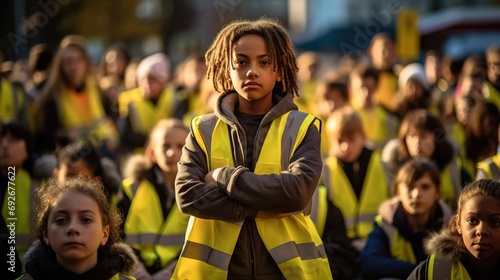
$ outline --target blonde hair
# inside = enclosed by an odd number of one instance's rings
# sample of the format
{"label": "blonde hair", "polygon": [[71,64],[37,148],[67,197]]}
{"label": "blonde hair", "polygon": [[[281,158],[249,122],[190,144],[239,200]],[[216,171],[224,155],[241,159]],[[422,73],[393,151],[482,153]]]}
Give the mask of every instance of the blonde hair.
{"label": "blonde hair", "polygon": [[336,141],[342,136],[349,136],[358,133],[364,134],[364,131],[361,119],[354,109],[348,106],[347,106],[333,112],[328,118],[325,126],[328,140],[330,144],[335,140]]}

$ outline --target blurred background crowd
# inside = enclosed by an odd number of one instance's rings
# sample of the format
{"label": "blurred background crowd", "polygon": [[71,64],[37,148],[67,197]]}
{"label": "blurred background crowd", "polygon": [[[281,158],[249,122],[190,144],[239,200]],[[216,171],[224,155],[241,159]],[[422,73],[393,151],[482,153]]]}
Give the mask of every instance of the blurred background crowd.
{"label": "blurred background crowd", "polygon": [[[299,108],[324,120],[322,151],[325,159],[334,154],[339,160],[360,202],[365,180],[374,179],[366,174],[371,156],[360,150],[352,155],[332,151],[342,132],[327,126],[335,120],[342,121],[349,113],[332,118],[332,113],[351,107],[361,120],[364,136],[363,147],[380,154],[383,176],[371,185],[390,189],[402,164],[413,158],[426,158],[435,163],[441,173],[442,198],[454,209],[457,189],[478,177],[500,177],[490,165],[500,166],[498,152],[500,120],[500,0],[465,0],[427,1],[393,0],[382,1],[272,0],[245,1],[241,0],[178,0],[88,1],[66,0],[2,1],[0,13],[0,161],[2,186],[7,185],[7,167],[15,165],[19,189],[23,184],[27,189],[51,177],[62,178],[82,173],[102,179],[112,202],[128,212],[129,206],[119,205],[124,198],[123,185],[139,173],[136,154],[148,158],[149,135],[161,119],[176,118],[187,127],[194,116],[212,112],[217,96],[211,81],[206,79],[204,52],[220,28],[234,19],[265,16],[279,19],[289,31],[296,48],[301,96],[295,100]],[[368,234],[349,232],[348,226],[346,235],[352,240],[366,240]],[[19,226],[19,237],[29,234],[29,224]],[[28,194],[26,201],[18,200],[18,208],[30,206]],[[344,206],[336,205],[345,217],[350,215]],[[355,257],[363,249],[363,243],[354,252]],[[20,240],[20,251],[29,245]],[[151,168],[157,158],[151,161],[145,168]],[[6,201],[4,191],[0,201]]]}

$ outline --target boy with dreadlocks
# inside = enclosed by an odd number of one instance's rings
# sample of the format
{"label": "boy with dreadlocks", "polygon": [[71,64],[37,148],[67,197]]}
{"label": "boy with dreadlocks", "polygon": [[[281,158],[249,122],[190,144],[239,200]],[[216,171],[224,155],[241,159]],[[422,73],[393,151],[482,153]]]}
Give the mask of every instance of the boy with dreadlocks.
{"label": "boy with dreadlocks", "polygon": [[182,152],[176,180],[176,199],[182,212],[192,215],[186,236],[186,241],[172,279],[277,279],[297,277],[301,279],[332,279],[325,251],[320,238],[309,216],[310,202],[320,177],[321,165],[319,123],[315,117],[298,111],[292,99],[298,94],[296,62],[290,39],[285,29],[273,20],[261,19],[256,21],[235,21],[221,30],[206,54],[208,76],[213,79],[215,89],[222,93],[217,102],[214,113],[194,118],[191,124],[191,131]]}

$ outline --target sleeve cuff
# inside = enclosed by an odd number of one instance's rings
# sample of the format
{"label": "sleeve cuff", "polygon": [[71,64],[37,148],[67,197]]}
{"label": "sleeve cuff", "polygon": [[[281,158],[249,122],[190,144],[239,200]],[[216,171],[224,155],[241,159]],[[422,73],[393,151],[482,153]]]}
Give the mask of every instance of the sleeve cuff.
{"label": "sleeve cuff", "polygon": [[226,193],[231,197],[232,189],[235,185],[237,179],[239,175],[243,172],[248,170],[248,168],[241,166],[235,168],[226,166],[221,168],[215,169],[212,175],[214,179],[215,179],[220,190],[224,191]]}

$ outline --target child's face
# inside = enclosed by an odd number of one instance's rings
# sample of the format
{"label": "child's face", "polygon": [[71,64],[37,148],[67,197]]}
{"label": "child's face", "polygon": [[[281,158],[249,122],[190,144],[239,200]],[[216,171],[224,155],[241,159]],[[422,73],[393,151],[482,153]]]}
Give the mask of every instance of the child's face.
{"label": "child's face", "polygon": [[109,236],[109,226],[103,226],[101,214],[97,202],[89,196],[84,194],[71,192],[67,192],[60,195],[53,204],[49,214],[47,225],[47,231],[44,235],[44,240],[47,245],[50,245],[56,254],[58,263],[70,270],[75,267],[90,269],[97,263],[97,251],[99,247],[105,245]]}
{"label": "child's face", "polygon": [[323,92],[318,94],[317,104],[320,115],[325,119],[329,117],[332,112],[343,107],[347,104],[347,100],[343,97],[341,92],[336,89],[331,89],[329,90],[325,88],[321,89]]}
{"label": "child's face", "polygon": [[430,159],[435,149],[435,138],[433,133],[429,131],[421,129],[412,129],[408,134],[405,139],[409,154],[414,159],[422,158],[426,159]]}
{"label": "child's face", "polygon": [[402,203],[405,212],[411,215],[424,215],[430,213],[435,204],[438,200],[440,196],[439,191],[437,187],[433,182],[429,174],[425,174],[425,175],[418,179],[413,184],[409,185],[405,182],[399,182],[397,186],[398,189],[397,194],[398,197]]}
{"label": "child's face", "polygon": [[9,166],[13,166],[20,167],[23,163],[28,157],[28,155],[25,141],[12,136],[10,133],[0,138],[0,166],[5,167]]}
{"label": "child's face", "polygon": [[143,96],[146,98],[151,99],[155,99],[159,97],[165,85],[165,83],[156,77],[152,75],[148,75],[138,79],[139,88],[140,87],[143,92]]}
{"label": "child's face", "polygon": [[409,101],[417,101],[422,98],[424,91],[425,90],[423,85],[418,81],[414,79],[410,78],[407,82],[404,90],[405,98]]}
{"label": "child's face", "polygon": [[500,257],[500,200],[480,194],[470,198],[463,204],[459,218],[456,223],[457,229],[462,238],[467,250],[476,258],[482,261],[487,261],[490,263],[496,263]]}
{"label": "child's face", "polygon": [[487,62],[487,73],[489,81],[493,83],[500,83],[500,54],[496,54],[490,56]]}
{"label": "child's face", "polygon": [[167,131],[162,131],[160,130],[153,134],[153,142],[152,153],[155,161],[158,165],[162,171],[172,174],[177,174],[177,163],[179,162],[184,144],[185,144],[185,140],[188,134],[187,132],[178,128],[174,128]]}
{"label": "child's face", "polygon": [[338,158],[346,162],[354,162],[358,158],[362,151],[365,143],[365,138],[363,133],[357,132],[350,135],[342,135],[333,143],[331,143],[332,147],[331,148],[334,155]]}
{"label": "child's face", "polygon": [[380,70],[389,69],[392,65],[394,60],[395,54],[393,42],[389,40],[385,39],[379,39],[374,42],[370,50],[370,56],[372,60],[375,67]]}
{"label": "child's face", "polygon": [[350,81],[349,86],[351,94],[353,98],[353,106],[357,108],[363,107],[366,104],[373,104],[373,94],[377,88],[377,83],[374,77],[370,77],[362,78],[358,76],[354,76]]}
{"label": "child's face", "polygon": [[274,66],[274,62],[267,50],[266,43],[261,36],[252,34],[242,36],[232,47],[232,58],[230,70],[230,75],[233,86],[239,96],[239,108],[242,112],[262,114],[266,113],[273,107],[272,98],[272,91],[276,82],[281,80],[277,73],[273,70]]}
{"label": "child's face", "polygon": [[68,47],[65,51],[62,57],[62,69],[70,85],[74,87],[78,87],[82,85],[85,80],[87,67],[84,55],[81,50],[76,47]]}

